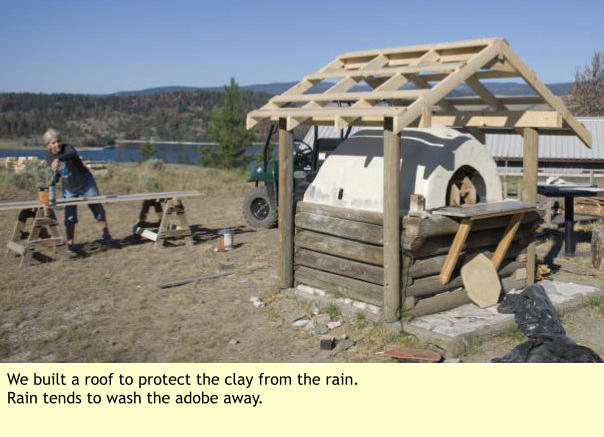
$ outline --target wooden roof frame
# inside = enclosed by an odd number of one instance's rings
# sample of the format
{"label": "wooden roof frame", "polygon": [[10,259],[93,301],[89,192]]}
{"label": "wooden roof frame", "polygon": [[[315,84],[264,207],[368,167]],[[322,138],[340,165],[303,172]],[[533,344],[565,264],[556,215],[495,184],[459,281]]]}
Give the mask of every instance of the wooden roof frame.
{"label": "wooden roof frame", "polygon": [[[592,143],[591,134],[570,112],[558,97],[549,90],[513,51],[505,38],[475,40],[344,53],[315,73],[306,76],[298,83],[280,95],[272,97],[262,108],[250,112],[247,116],[247,127],[251,128],[263,119],[286,119],[286,129],[290,130],[303,123],[333,125],[337,131],[350,125],[383,126],[384,118],[393,118],[393,132],[397,134],[406,127],[417,126],[426,127],[433,123],[448,126],[481,136],[485,133],[511,133],[523,128],[537,129],[540,134],[574,134],[589,148]],[[495,96],[482,84],[481,79],[521,78],[535,91],[536,95],[524,96]],[[463,97],[446,97],[464,82],[474,91],[475,96]],[[307,92],[322,80],[335,78],[339,80],[322,93]],[[353,91],[354,87],[364,81],[373,89],[367,91]],[[545,104],[551,109],[544,111],[529,110],[528,105]],[[509,110],[506,105],[527,105],[524,110]],[[485,106],[476,112],[476,104]],[[401,88],[410,82],[414,87]],[[344,101],[350,106],[341,106]]]}

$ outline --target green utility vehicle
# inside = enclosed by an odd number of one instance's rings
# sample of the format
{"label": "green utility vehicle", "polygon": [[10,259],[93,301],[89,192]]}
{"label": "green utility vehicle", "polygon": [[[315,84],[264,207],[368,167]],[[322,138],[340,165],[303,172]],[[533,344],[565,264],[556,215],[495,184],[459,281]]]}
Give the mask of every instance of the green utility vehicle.
{"label": "green utility vehicle", "polygon": [[[255,186],[247,193],[243,203],[243,215],[251,228],[270,228],[276,225],[278,217],[278,159],[274,156],[269,156],[271,141],[276,127],[272,124],[263,149],[263,161],[254,165],[250,173],[249,182],[253,182]],[[314,126],[314,138],[311,145],[301,140],[294,140],[294,160],[293,164],[294,178],[294,196],[296,201],[301,199],[306,189],[315,176],[320,166],[328,153],[336,148],[338,144],[350,134],[350,128],[345,134],[341,133],[340,138],[329,138],[319,139],[318,127]]]}

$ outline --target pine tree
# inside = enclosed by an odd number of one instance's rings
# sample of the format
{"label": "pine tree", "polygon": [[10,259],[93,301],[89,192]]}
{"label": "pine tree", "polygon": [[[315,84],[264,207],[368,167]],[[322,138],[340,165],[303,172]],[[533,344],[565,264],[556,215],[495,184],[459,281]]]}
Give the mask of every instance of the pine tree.
{"label": "pine tree", "polygon": [[208,130],[209,136],[217,144],[216,148],[206,148],[201,159],[201,165],[208,167],[233,168],[244,166],[250,161],[249,156],[245,155],[246,147],[249,146],[254,137],[253,131],[245,128],[245,120],[249,107],[247,100],[247,93],[240,89],[235,79],[231,77],[230,86],[224,88],[222,105],[211,111]]}
{"label": "pine tree", "polygon": [[156,151],[153,145],[148,141],[146,141],[142,146],[140,150],[140,154],[142,162],[143,161],[145,161],[152,157],[156,152]]}

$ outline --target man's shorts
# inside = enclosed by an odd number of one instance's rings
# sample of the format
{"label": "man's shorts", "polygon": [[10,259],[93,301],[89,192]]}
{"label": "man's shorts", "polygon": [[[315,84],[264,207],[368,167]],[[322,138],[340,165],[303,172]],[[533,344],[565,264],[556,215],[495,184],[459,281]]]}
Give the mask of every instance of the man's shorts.
{"label": "man's shorts", "polygon": [[[80,189],[72,191],[64,188],[62,191],[64,199],[79,197],[90,197],[99,196],[100,194],[93,176],[89,173],[87,183]],[[65,207],[65,218],[64,220],[65,226],[74,225],[78,222],[77,213],[77,205],[69,205]],[[96,220],[105,220],[105,212],[102,204],[88,204],[88,206]]]}

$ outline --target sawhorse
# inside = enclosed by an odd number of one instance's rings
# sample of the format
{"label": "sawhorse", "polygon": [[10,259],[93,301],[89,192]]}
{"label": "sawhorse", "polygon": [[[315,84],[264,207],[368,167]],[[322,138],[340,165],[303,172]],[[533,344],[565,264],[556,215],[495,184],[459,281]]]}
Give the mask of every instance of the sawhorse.
{"label": "sawhorse", "polygon": [[[26,262],[29,263],[34,253],[39,252],[41,247],[52,251],[53,256],[56,255],[56,246],[64,244],[64,240],[58,224],[54,210],[47,206],[38,206],[33,208],[21,209],[18,214],[18,218],[6,248],[5,257],[12,251],[21,257],[19,265],[21,268]],[[32,222],[28,225],[29,218]]]}
{"label": "sawhorse", "polygon": [[[160,249],[164,247],[167,240],[176,239],[184,239],[186,245],[192,245],[193,241],[191,231],[187,220],[184,206],[181,200],[177,198],[162,198],[158,199],[144,199],[139,216],[139,220],[135,227],[135,234],[155,242],[154,249]],[[158,222],[148,222],[147,218],[151,208],[153,208],[158,217]]]}

